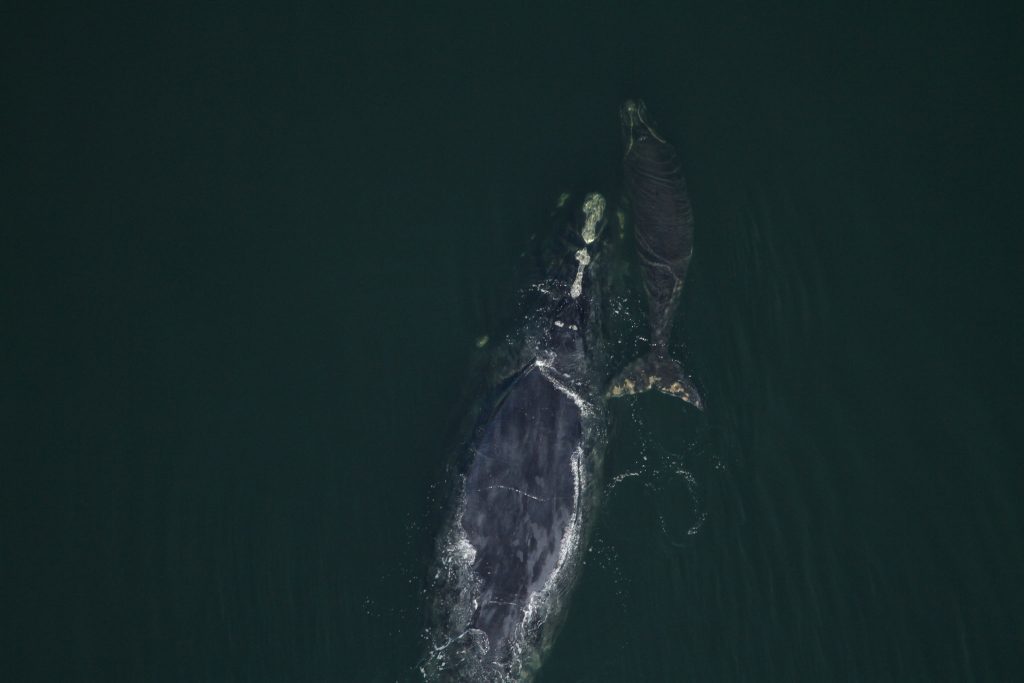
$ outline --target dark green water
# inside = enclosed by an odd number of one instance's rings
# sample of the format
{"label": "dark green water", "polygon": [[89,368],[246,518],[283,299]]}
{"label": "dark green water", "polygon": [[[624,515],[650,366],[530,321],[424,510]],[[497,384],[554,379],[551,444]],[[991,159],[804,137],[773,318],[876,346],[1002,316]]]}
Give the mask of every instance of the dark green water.
{"label": "dark green water", "polygon": [[707,3],[620,7],[384,8],[318,4],[5,10],[2,33],[2,335],[1,680],[15,681],[412,681],[425,621],[424,586],[444,490],[438,482],[473,380],[476,337],[499,328],[522,275],[519,254],[545,227],[546,209],[563,188],[618,193],[617,105],[627,96],[643,96],[684,157],[697,219],[696,252],[676,341],[686,340],[710,408],[703,420],[669,399],[649,396],[617,405],[607,476],[641,472],[610,488],[565,628],[540,677],[541,681],[1010,681],[1024,678],[1024,466],[1021,461],[1020,12],[943,6]]}

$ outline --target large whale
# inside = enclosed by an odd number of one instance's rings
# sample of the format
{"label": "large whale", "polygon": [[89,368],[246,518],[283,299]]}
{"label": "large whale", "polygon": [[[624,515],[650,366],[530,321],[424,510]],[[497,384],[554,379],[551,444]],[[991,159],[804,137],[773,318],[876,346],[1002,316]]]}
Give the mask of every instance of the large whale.
{"label": "large whale", "polygon": [[619,110],[624,151],[623,162],[625,188],[630,204],[636,248],[647,301],[650,332],[650,351],[626,367],[610,384],[608,396],[616,397],[634,394],[654,389],[679,398],[702,410],[703,401],[698,391],[679,363],[668,355],[668,345],[675,313],[678,306],[693,250],[693,218],[686,185],[674,147],[656,130],[643,100],[627,100]]}
{"label": "large whale", "polygon": [[439,560],[433,579],[433,624],[428,633],[429,651],[420,668],[425,679],[437,681],[518,681],[528,679],[537,668],[560,623],[595,511],[598,478],[607,431],[604,389],[606,371],[601,332],[601,260],[597,252],[607,209],[604,197],[591,193],[579,204],[567,203],[556,212],[564,230],[558,242],[561,255],[545,279],[531,288],[524,319],[506,352],[512,359],[480,409],[476,425],[467,441],[452,512],[439,543]]}
{"label": "large whale", "polygon": [[419,669],[427,681],[527,681],[537,669],[561,622],[595,515],[602,459],[607,436],[606,399],[656,389],[702,408],[704,404],[694,385],[668,353],[669,338],[692,253],[693,223],[685,184],[674,149],[654,128],[643,102],[627,101],[620,110],[626,192],[630,201],[636,246],[648,304],[651,335],[649,352],[626,367],[606,388],[608,365],[603,341],[601,313],[606,254],[600,252],[607,212],[604,198],[597,194],[587,195],[581,203],[560,202],[556,215],[562,228],[547,277],[530,288],[518,332],[507,337],[503,353],[508,359],[478,409],[475,423],[464,443],[451,511],[440,538],[432,589],[432,624],[427,633],[428,651]]}

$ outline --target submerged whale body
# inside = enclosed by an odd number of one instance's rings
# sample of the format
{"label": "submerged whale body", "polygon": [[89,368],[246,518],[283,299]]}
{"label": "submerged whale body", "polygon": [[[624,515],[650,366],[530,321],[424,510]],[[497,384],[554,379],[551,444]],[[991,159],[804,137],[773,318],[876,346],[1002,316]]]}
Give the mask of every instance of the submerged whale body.
{"label": "submerged whale body", "polygon": [[529,677],[552,642],[577,572],[579,559],[592,518],[606,431],[603,388],[603,351],[599,328],[600,291],[595,240],[604,222],[604,199],[590,194],[576,213],[563,258],[553,268],[550,277],[533,290],[536,301],[516,337],[515,362],[497,385],[481,410],[476,428],[468,442],[453,513],[440,542],[438,568],[434,577],[435,623],[429,634],[430,650],[421,670],[427,680],[447,681],[518,681]]}
{"label": "submerged whale body", "polygon": [[638,393],[654,389],[679,398],[702,410],[703,399],[679,363],[668,355],[668,343],[693,250],[693,217],[686,185],[675,149],[656,129],[643,101],[628,100],[621,106],[620,115],[624,150],[623,161],[624,180],[631,207],[633,229],[648,308],[651,347],[648,353],[625,368],[611,384],[609,395],[615,397]]}

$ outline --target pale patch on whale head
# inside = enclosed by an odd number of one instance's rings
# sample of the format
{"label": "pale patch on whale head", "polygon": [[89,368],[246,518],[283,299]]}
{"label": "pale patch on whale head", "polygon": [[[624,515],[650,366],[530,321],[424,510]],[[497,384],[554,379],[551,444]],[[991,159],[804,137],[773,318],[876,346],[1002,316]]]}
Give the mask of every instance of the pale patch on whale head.
{"label": "pale patch on whale head", "polygon": [[575,299],[579,297],[582,293],[582,280],[585,267],[590,263],[590,259],[589,254],[586,248],[581,248],[576,252],[575,257],[579,264],[575,279],[570,290],[570,296]]}
{"label": "pale patch on whale head", "polygon": [[585,223],[582,229],[581,234],[583,240],[586,244],[590,244],[595,241],[597,232],[597,226],[604,217],[606,202],[603,196],[598,193],[590,193],[584,200],[582,208],[585,216]]}

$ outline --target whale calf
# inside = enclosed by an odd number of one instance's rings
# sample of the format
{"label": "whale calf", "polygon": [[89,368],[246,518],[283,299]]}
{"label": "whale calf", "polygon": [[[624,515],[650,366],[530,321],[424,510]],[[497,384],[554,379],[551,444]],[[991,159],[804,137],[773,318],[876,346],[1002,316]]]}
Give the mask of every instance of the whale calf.
{"label": "whale calf", "polygon": [[703,399],[679,363],[668,355],[668,343],[693,250],[693,217],[684,177],[674,148],[655,128],[643,100],[627,100],[619,110],[624,151],[623,162],[625,190],[630,201],[635,241],[648,307],[651,347],[648,353],[627,366],[611,383],[608,392],[611,397],[630,395],[654,389],[679,398],[702,410]]}

